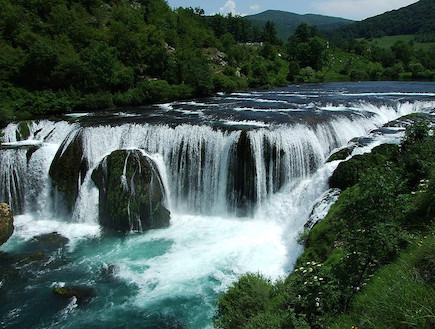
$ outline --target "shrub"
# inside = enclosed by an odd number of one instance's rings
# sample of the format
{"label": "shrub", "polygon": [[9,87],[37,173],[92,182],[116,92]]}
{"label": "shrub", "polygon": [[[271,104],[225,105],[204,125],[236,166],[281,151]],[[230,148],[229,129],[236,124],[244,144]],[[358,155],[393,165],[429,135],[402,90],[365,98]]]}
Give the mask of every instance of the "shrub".
{"label": "shrub", "polygon": [[[276,289],[270,280],[258,273],[247,273],[239,278],[239,280],[232,285],[225,294],[219,296],[217,303],[218,305],[217,312],[214,319],[214,323],[217,328],[237,329],[244,328],[252,319],[253,323],[261,319],[253,320],[253,318],[275,307],[273,300],[276,295]],[[272,321],[268,316],[267,321]],[[266,320],[263,316],[262,320]]]}

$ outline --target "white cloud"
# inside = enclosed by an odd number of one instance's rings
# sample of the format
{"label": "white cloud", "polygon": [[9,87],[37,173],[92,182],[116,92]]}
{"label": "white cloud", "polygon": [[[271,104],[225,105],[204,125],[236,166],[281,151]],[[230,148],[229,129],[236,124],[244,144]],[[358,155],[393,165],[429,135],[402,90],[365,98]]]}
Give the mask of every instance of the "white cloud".
{"label": "white cloud", "polygon": [[258,11],[260,9],[260,5],[258,4],[252,4],[254,5],[250,5],[250,9],[254,11]]}
{"label": "white cloud", "polygon": [[418,0],[316,0],[311,2],[311,6],[313,7],[322,14],[333,16],[342,17],[356,20],[360,20],[377,15],[381,14],[387,11],[400,8],[416,2]]}
{"label": "white cloud", "polygon": [[236,4],[234,1],[230,0],[228,0],[223,7],[221,7],[219,11],[222,15],[226,15],[230,13],[234,15],[236,15]]}

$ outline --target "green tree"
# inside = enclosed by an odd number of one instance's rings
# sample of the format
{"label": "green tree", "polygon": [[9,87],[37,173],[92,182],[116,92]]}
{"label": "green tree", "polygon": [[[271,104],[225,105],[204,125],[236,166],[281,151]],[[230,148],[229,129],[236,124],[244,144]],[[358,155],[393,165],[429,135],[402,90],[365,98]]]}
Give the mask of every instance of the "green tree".
{"label": "green tree", "polygon": [[100,42],[92,49],[90,54],[89,61],[89,70],[91,74],[91,84],[95,90],[103,89],[104,90],[111,89],[117,82],[115,79],[116,75],[119,70],[121,65],[118,59],[118,53],[116,48],[111,47],[106,43]]}

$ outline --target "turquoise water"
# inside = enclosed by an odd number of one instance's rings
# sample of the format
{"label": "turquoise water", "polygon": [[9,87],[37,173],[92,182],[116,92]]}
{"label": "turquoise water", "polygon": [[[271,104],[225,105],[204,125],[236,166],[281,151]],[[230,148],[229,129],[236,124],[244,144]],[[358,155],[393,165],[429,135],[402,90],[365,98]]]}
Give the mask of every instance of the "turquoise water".
{"label": "turquoise water", "polygon": [[[110,235],[100,231],[99,227],[87,224],[71,224],[50,220],[39,221],[27,215],[16,216],[16,234],[1,248],[10,255],[31,254],[40,251],[46,255],[42,260],[24,261],[13,267],[14,274],[7,276],[0,291],[1,311],[4,316],[2,325],[9,328],[81,328],[85,327],[102,328],[210,328],[217,295],[240,274],[246,271],[261,271],[275,278],[284,274],[286,250],[282,237],[282,225],[268,221],[182,215],[174,215],[170,227],[141,234],[132,234],[125,236]],[[52,294],[52,288],[62,286],[93,286],[97,295],[84,305],[78,305],[76,300],[65,300]],[[71,240],[65,245],[34,242],[32,236],[58,231]]]}

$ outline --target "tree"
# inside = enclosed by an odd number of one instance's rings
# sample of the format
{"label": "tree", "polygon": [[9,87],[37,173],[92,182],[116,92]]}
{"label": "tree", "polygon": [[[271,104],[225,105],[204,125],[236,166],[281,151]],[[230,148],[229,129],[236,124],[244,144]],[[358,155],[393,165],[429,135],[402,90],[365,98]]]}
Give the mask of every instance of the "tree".
{"label": "tree", "polygon": [[91,51],[88,64],[91,77],[91,84],[94,90],[105,89],[103,90],[111,89],[116,83],[115,77],[121,65],[118,59],[118,52],[115,48],[111,47],[106,43],[100,41]]}
{"label": "tree", "polygon": [[264,28],[264,32],[263,41],[266,42],[267,42],[273,45],[280,45],[281,43],[280,39],[278,38],[276,29],[275,24],[271,21],[267,21]]}

